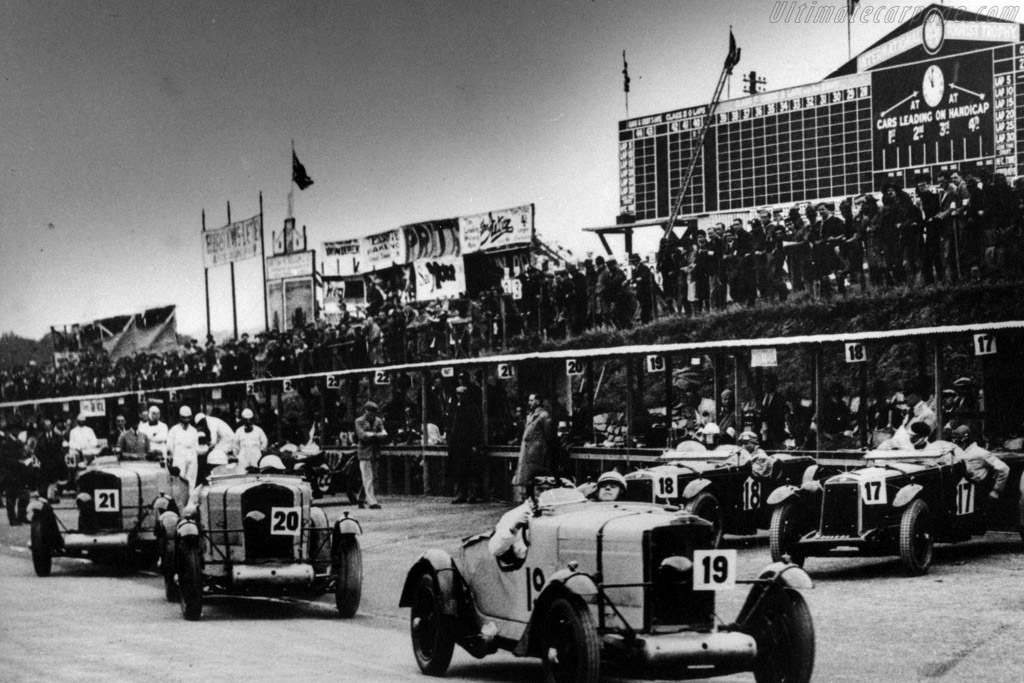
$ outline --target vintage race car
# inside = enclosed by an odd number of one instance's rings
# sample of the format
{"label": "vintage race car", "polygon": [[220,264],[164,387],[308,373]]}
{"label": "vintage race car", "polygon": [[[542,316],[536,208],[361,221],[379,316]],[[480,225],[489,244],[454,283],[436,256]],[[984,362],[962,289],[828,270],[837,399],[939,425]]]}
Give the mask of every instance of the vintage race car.
{"label": "vintage race car", "polygon": [[95,561],[108,562],[126,566],[146,566],[154,563],[158,555],[157,531],[159,514],[174,506],[167,494],[171,491],[168,472],[157,464],[141,462],[119,463],[116,456],[97,457],[77,478],[78,493],[75,500],[77,508],[77,528],[66,528],[46,498],[37,498],[30,503],[31,527],[31,552],[35,571],[38,576],[50,576],[53,555],[74,555],[87,556]]}
{"label": "vintage race car", "polygon": [[[758,682],[808,682],[813,668],[815,643],[812,619],[799,589],[812,587],[809,577],[793,564],[772,563],[753,581],[736,582],[736,550],[709,550],[714,530],[705,519],[644,502],[589,502],[574,489],[556,489],[541,493],[535,515],[522,533],[529,544],[525,558],[511,561],[496,558],[488,547],[489,533],[466,538],[455,556],[437,548],[424,553],[408,571],[399,606],[410,607],[411,638],[415,659],[424,674],[439,676],[447,670],[456,643],[478,659],[500,650],[542,659],[546,680],[594,683],[599,679],[602,666],[634,676],[680,679],[753,671]],[[722,624],[716,615],[715,590],[744,582],[754,585],[734,623]]]}
{"label": "vintage race car", "polygon": [[755,473],[750,461],[744,462],[738,446],[721,446],[710,452],[693,442],[688,442],[693,450],[669,450],[660,457],[663,464],[626,474],[627,488],[625,498],[629,500],[681,506],[690,512],[713,523],[715,532],[712,544],[717,548],[723,534],[740,535],[755,535],[759,529],[767,529],[770,521],[770,511],[766,504],[769,494],[778,487],[800,483],[816,461],[808,456],[781,453],[773,456],[773,465],[768,472]]}
{"label": "vintage race car", "polygon": [[247,473],[229,467],[213,470],[208,483],[197,490],[197,501],[180,516],[169,510],[161,516],[161,561],[167,601],[179,601],[183,616],[190,621],[200,619],[204,594],[281,595],[316,597],[333,589],[339,614],[347,619],[356,613],[361,598],[362,562],[358,537],[362,527],[346,514],[332,526],[322,508],[311,505],[312,494],[309,484],[297,475]]}
{"label": "vintage race car", "polygon": [[1011,470],[1010,481],[1000,500],[992,501],[985,490],[967,478],[965,464],[955,460],[953,443],[937,441],[926,450],[894,451],[871,451],[862,456],[866,465],[825,479],[777,489],[767,499],[773,509],[768,541],[773,559],[786,559],[802,565],[806,557],[851,555],[898,556],[909,575],[925,574],[932,563],[934,542],[960,542],[990,530],[1021,531],[1020,477],[1024,462],[1018,455],[1005,459]]}

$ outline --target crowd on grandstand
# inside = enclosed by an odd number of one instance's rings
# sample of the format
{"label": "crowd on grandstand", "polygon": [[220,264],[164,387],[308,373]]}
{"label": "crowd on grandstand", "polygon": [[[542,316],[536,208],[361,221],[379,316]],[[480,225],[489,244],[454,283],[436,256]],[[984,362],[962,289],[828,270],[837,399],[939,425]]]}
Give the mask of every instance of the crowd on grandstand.
{"label": "crowd on grandstand", "polygon": [[1011,187],[1002,174],[948,172],[935,185],[920,183],[911,194],[896,184],[883,186],[880,199],[873,193],[848,198],[836,206],[829,202],[794,206],[788,212],[763,210],[745,225],[742,219],[664,238],[650,263],[631,253],[628,267],[601,256],[546,272],[531,266],[517,276],[522,287],[519,299],[497,286],[472,298],[428,303],[408,301],[404,292],[389,290],[384,285],[368,287],[366,305],[358,318],[343,310],[339,320],[308,322],[287,332],[270,332],[217,343],[209,336],[203,346],[192,338],[174,351],[157,354],[141,353],[114,361],[102,352],[67,354],[57,363],[0,369],[2,400],[13,400],[152,389],[200,383],[232,381],[443,358],[474,357],[487,350],[504,348],[513,339],[565,338],[603,325],[624,329],[662,315],[689,315],[798,297],[844,296],[851,287],[863,290],[996,278],[1020,278],[1024,264],[1024,178]]}

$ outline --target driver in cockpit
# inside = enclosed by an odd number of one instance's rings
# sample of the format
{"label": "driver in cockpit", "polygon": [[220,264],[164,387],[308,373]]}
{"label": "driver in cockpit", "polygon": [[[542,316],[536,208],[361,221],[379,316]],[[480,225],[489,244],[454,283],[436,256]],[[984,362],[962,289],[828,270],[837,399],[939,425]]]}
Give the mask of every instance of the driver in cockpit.
{"label": "driver in cockpit", "polygon": [[510,552],[518,559],[526,558],[527,546],[523,538],[523,529],[528,526],[530,518],[539,515],[539,510],[537,500],[542,492],[562,486],[561,481],[548,470],[536,470],[526,485],[527,498],[523,503],[505,513],[498,522],[487,546],[494,557],[500,557]]}

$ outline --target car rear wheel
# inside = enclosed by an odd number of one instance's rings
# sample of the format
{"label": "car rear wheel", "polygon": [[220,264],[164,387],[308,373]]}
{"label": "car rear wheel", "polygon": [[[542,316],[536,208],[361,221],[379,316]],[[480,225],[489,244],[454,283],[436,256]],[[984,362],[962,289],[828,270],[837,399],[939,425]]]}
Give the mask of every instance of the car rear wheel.
{"label": "car rear wheel", "polygon": [[803,533],[799,522],[800,510],[797,501],[786,501],[775,508],[772,513],[769,531],[769,545],[772,562],[779,562],[784,561],[784,557],[788,556],[789,561],[799,566],[803,566],[804,556],[799,552],[797,544]]}
{"label": "car rear wheel", "polygon": [[545,618],[542,659],[545,683],[597,683],[600,678],[600,645],[596,628],[586,605],[566,598],[557,598],[551,605]]}
{"label": "car rear wheel", "polygon": [[414,654],[418,665],[424,674],[435,676],[443,676],[449,665],[453,654],[454,644],[455,620],[453,616],[444,614],[443,607],[445,600],[433,574],[425,572],[418,579],[413,597],[410,618],[410,631]]}
{"label": "car rear wheel", "polygon": [[723,516],[721,506],[717,498],[712,494],[704,490],[696,496],[690,503],[687,508],[689,512],[712,523],[713,527],[712,542],[712,547],[717,548],[720,546],[723,534]]}
{"label": "car rear wheel", "polygon": [[201,550],[198,542],[187,542],[179,545],[178,570],[178,581],[179,601],[183,617],[187,620],[196,621],[202,616],[202,591],[203,587]]}
{"label": "car rear wheel", "polygon": [[932,559],[934,542],[932,536],[928,504],[917,498],[903,512],[900,523],[899,549],[901,561],[908,575],[917,576],[922,575],[928,572]]}
{"label": "car rear wheel", "polygon": [[361,600],[362,566],[361,550],[356,536],[347,535],[341,537],[334,552],[334,570],[336,581],[335,592],[336,606],[342,618],[351,618],[356,614]]}
{"label": "car rear wheel", "polygon": [[52,550],[47,541],[46,529],[44,525],[44,515],[38,513],[33,516],[30,529],[31,543],[31,551],[34,571],[38,577],[49,577],[52,570]]}
{"label": "car rear wheel", "polygon": [[757,642],[757,655],[754,667],[754,675],[756,683],[807,683],[811,679],[815,655],[815,638],[813,624],[809,610],[802,596],[798,591],[775,586],[770,588],[749,632]]}

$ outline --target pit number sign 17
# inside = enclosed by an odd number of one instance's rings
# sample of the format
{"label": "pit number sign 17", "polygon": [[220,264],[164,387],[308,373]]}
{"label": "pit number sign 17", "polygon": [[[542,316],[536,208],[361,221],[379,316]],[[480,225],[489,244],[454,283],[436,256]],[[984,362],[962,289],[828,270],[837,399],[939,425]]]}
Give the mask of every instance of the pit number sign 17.
{"label": "pit number sign 17", "polygon": [[997,349],[995,335],[991,333],[980,333],[974,335],[974,356],[993,355],[997,353]]}
{"label": "pit number sign 17", "polygon": [[737,550],[695,550],[693,554],[693,590],[714,591],[735,589],[737,573]]}

